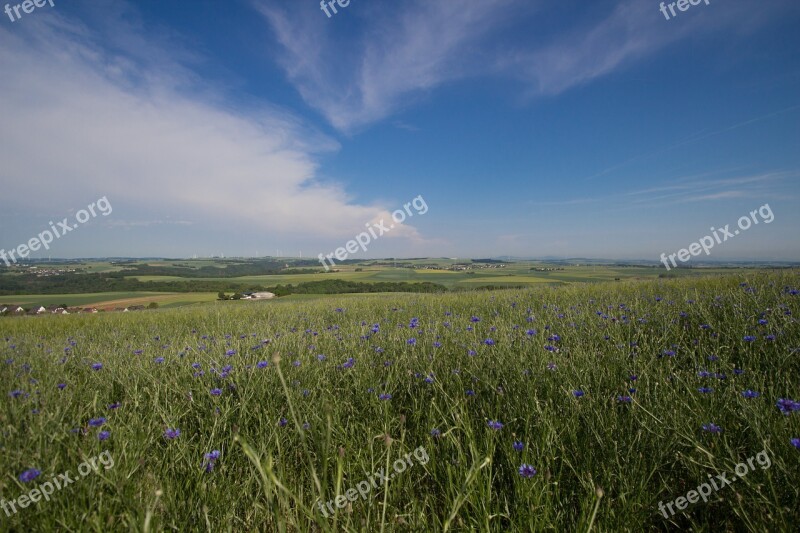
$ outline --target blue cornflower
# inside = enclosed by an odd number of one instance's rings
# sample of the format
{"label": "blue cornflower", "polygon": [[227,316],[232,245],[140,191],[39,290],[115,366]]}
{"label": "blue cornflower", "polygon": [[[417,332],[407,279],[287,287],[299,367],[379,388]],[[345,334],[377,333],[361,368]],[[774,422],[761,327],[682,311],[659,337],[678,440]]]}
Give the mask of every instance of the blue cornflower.
{"label": "blue cornflower", "polygon": [[512,445],[513,449],[518,452],[519,452],[523,451],[524,447],[525,446],[523,442],[519,441],[514,441]]}
{"label": "blue cornflower", "polygon": [[93,370],[98,371],[103,368],[103,364],[101,363],[93,363],[91,367]]}
{"label": "blue cornflower", "polygon": [[475,391],[471,389],[467,389],[469,390],[466,390],[466,395],[469,396],[475,396]]}
{"label": "blue cornflower", "polygon": [[480,321],[480,318],[476,317],[477,316],[472,316],[470,319],[471,322],[476,323]]}
{"label": "blue cornflower", "polygon": [[707,424],[703,424],[702,427],[703,430],[708,432],[715,433],[720,433],[722,432],[722,428],[713,423],[709,423]]}
{"label": "blue cornflower", "polygon": [[57,385],[57,386],[59,390],[62,390],[67,387],[67,384],[63,383],[61,383]]}
{"label": "blue cornflower", "polygon": [[201,364],[196,362],[191,365],[194,369],[199,369],[201,368]]}
{"label": "blue cornflower", "polygon": [[438,341],[433,343],[433,347],[438,348],[439,348],[443,345]]}
{"label": "blue cornflower", "polygon": [[390,400],[392,397],[392,395],[388,393],[383,393],[379,395],[379,400]]}
{"label": "blue cornflower", "polygon": [[257,368],[262,369],[267,367],[269,363],[266,361],[261,361],[256,364]]}
{"label": "blue cornflower", "polygon": [[105,431],[100,431],[98,434],[98,438],[100,441],[104,441],[108,439],[111,435],[110,431],[109,431],[103,430]]}
{"label": "blue cornflower", "polygon": [[24,391],[20,390],[14,390],[9,393],[9,395],[13,398],[17,398],[25,394]]}
{"label": "blue cornflower", "polygon": [[697,390],[701,393],[708,394],[713,393],[714,389],[709,387],[701,387]]}
{"label": "blue cornflower", "polygon": [[759,397],[760,393],[749,389],[747,390],[742,392],[741,395],[746,398],[750,399]]}
{"label": "blue cornflower", "polygon": [[301,363],[298,359],[291,364],[295,367],[297,367],[301,366]]}
{"label": "blue cornflower", "polygon": [[110,404],[106,407],[110,410],[113,410],[119,408],[121,404],[122,403],[116,402],[111,404]]}
{"label": "blue cornflower", "polygon": [[494,430],[501,430],[504,424],[503,423],[499,421],[489,420],[488,423],[488,427]]}
{"label": "blue cornflower", "polygon": [[777,406],[783,414],[787,415],[791,412],[800,410],[800,402],[794,401],[790,399],[782,399],[778,399]]}
{"label": "blue cornflower", "polygon": [[434,382],[435,380],[435,378],[434,377],[429,375],[430,376],[426,376],[424,380],[426,382],[424,383],[430,384]]}
{"label": "blue cornflower", "polygon": [[229,357],[234,355],[237,353],[236,350],[232,349],[230,349],[225,352],[225,355]]}
{"label": "blue cornflower", "polygon": [[164,362],[165,360],[165,358],[163,357],[156,357],[154,360],[154,362],[159,364]]}
{"label": "blue cornflower", "polygon": [[99,418],[91,419],[89,420],[88,425],[92,427],[99,427],[103,425],[108,420],[104,417],[97,417]]}
{"label": "blue cornflower", "polygon": [[175,439],[180,436],[181,432],[180,429],[176,428],[172,429],[173,428],[167,428],[164,433],[164,438],[168,439],[170,440]]}
{"label": "blue cornflower", "polygon": [[441,433],[441,432],[439,429],[435,428],[430,431],[430,435],[434,437],[440,437]]}
{"label": "blue cornflower", "polygon": [[310,429],[310,424],[308,422],[304,422],[302,425],[302,427],[305,431],[306,430]]}
{"label": "blue cornflower", "polygon": [[280,427],[284,427],[288,424],[288,420],[285,418],[281,417],[278,423]]}
{"label": "blue cornflower", "polygon": [[343,363],[342,367],[348,369],[353,367],[355,363],[355,359],[352,357],[351,357],[344,363]]}
{"label": "blue cornflower", "polygon": [[214,388],[210,390],[210,394],[213,396],[219,396],[222,394],[222,390],[218,388]]}
{"label": "blue cornflower", "polygon": [[800,438],[792,438],[790,441],[791,444],[795,447],[799,449],[800,449]]}
{"label": "blue cornflower", "polygon": [[620,403],[631,403],[633,399],[629,396],[625,395],[619,395],[621,396],[617,396],[617,401]]}
{"label": "blue cornflower", "polygon": [[488,346],[491,346],[495,344],[495,342],[493,339],[489,338],[488,338],[484,340],[484,344]]}
{"label": "blue cornflower", "polygon": [[733,370],[735,375],[740,375],[744,374],[745,371],[742,369],[737,369],[739,368]]}
{"label": "blue cornflower", "polygon": [[41,473],[38,469],[32,468],[26,470],[19,475],[19,480],[22,482],[27,483],[37,478]]}
{"label": "blue cornflower", "polygon": [[528,464],[523,464],[519,467],[518,471],[520,475],[525,478],[531,478],[536,475],[537,471],[534,467]]}
{"label": "blue cornflower", "polygon": [[577,398],[579,398],[585,395],[585,392],[581,390],[575,390],[571,393]]}
{"label": "blue cornflower", "polygon": [[204,454],[205,473],[209,473],[212,472],[215,465],[216,460],[220,458],[220,454],[219,450],[213,450],[212,452]]}
{"label": "blue cornflower", "polygon": [[416,338],[410,338],[407,340],[407,344],[412,346],[416,345]]}
{"label": "blue cornflower", "polygon": [[744,336],[743,339],[746,342],[753,342],[757,339],[756,338],[755,336],[751,336],[747,335],[749,336]]}

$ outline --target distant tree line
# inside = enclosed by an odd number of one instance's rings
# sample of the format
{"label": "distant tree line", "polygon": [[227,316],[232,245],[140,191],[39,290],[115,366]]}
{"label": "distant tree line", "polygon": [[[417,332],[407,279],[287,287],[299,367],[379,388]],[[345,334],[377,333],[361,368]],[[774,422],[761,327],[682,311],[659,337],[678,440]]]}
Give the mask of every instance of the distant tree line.
{"label": "distant tree line", "polygon": [[125,278],[131,274],[127,272],[79,274],[69,274],[40,277],[30,274],[0,276],[0,295],[33,294],[77,294],[111,292],[211,292],[224,293],[231,290],[238,295],[248,292],[271,292],[278,296],[293,294],[328,294],[386,292],[415,292],[426,293],[447,291],[447,287],[429,282],[421,283],[393,282],[363,283],[335,279],[302,283],[295,286],[291,285],[270,287],[260,285],[238,286],[232,288],[229,281],[201,280],[173,281],[151,281],[143,282],[133,278]]}
{"label": "distant tree line", "polygon": [[328,294],[361,293],[396,292],[431,293],[448,292],[447,288],[442,285],[429,282],[418,283],[398,282],[383,282],[369,283],[349,281],[336,279],[332,280],[317,281],[301,283],[295,286],[291,285],[279,285],[266,289],[278,296],[283,296],[291,294]]}

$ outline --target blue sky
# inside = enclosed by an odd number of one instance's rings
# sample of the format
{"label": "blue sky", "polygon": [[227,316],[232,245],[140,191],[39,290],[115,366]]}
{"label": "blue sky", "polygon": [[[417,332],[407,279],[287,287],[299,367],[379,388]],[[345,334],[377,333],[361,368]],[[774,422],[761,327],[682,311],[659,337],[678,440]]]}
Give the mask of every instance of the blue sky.
{"label": "blue sky", "polygon": [[421,194],[429,210],[408,219],[352,257],[484,256],[581,257],[658,260],[661,252],[673,253],[768,203],[775,220],[757,225],[714,248],[709,259],[800,260],[800,33],[800,6],[793,0],[701,2],[667,21],[655,1],[485,0],[478,2],[353,0],[329,19],[315,0],[245,0],[192,2],[55,0],[15,20],[0,12],[0,248],[10,250],[104,196],[114,212],[93,218],[32,257],[247,255],[328,253]]}

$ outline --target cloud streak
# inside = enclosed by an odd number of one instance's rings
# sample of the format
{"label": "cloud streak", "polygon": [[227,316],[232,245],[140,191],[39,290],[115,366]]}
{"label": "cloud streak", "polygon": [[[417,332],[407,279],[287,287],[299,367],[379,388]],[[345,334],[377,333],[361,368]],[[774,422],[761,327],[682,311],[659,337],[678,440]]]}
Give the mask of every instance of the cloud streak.
{"label": "cloud streak", "polygon": [[[592,6],[593,17],[577,17],[568,9],[577,7],[568,1],[544,10],[543,3],[512,0],[487,0],[475,3],[410,1],[392,4],[391,13],[363,5],[347,14],[367,19],[367,30],[345,50],[338,45],[336,24],[314,13],[315,5],[286,4],[275,0],[253,0],[274,33],[282,50],[275,56],[305,101],[323,114],[336,129],[348,133],[375,123],[409,106],[434,89],[468,77],[493,76],[517,79],[525,85],[527,97],[556,95],[629,66],[693,35],[708,36],[723,30],[748,34],[779,13],[795,8],[789,0],[779,0],[753,8],[752,2],[734,0],[666,22],[656,3],[628,0]],[[532,34],[549,36],[523,45],[511,36]],[[554,16],[568,29],[550,37],[548,31]],[[601,8],[611,4],[605,16]]]}

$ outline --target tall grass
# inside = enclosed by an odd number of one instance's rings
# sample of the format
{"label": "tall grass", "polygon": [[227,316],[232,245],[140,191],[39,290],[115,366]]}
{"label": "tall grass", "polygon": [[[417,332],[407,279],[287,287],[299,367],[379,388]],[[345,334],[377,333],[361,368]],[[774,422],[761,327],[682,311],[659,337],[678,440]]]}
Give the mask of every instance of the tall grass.
{"label": "tall grass", "polygon": [[[396,295],[297,302],[232,303],[212,307],[87,316],[27,317],[0,320],[0,378],[5,388],[1,411],[0,494],[9,501],[106,449],[114,456],[114,467],[86,477],[11,516],[0,511],[2,530],[416,531],[663,530],[668,529],[790,531],[800,522],[800,453],[789,440],[800,435],[800,412],[784,416],[775,405],[779,398],[800,399],[800,338],[797,273],[748,273],[735,276],[440,295]],[[772,462],[666,519],[657,504],[673,500],[764,449]],[[416,464],[326,518],[316,504],[331,500],[422,445],[430,459]],[[27,484],[17,478],[27,468],[39,468],[42,476]],[[210,473],[204,467],[204,453],[222,452]],[[517,473],[523,462],[538,470],[530,479]],[[171,441],[163,436],[165,428],[179,428],[182,435]],[[102,428],[87,427],[89,418],[107,417]],[[721,434],[701,430],[709,422],[722,427]],[[758,399],[741,396],[746,388],[760,392]],[[100,429],[112,432],[109,440],[98,440]],[[502,429],[490,429],[488,420],[502,421]]]}

